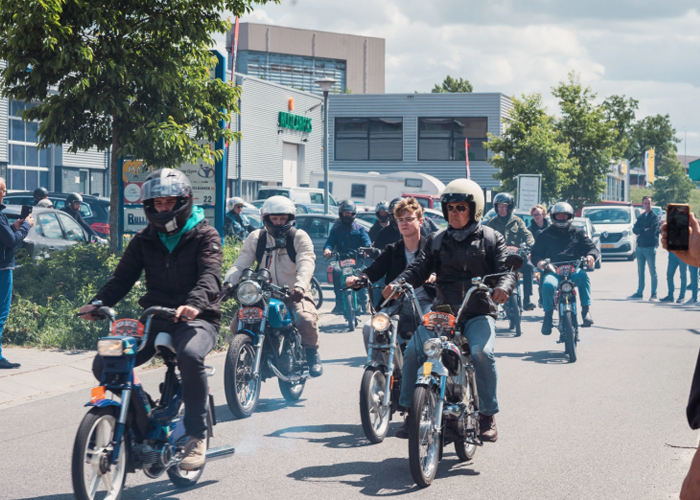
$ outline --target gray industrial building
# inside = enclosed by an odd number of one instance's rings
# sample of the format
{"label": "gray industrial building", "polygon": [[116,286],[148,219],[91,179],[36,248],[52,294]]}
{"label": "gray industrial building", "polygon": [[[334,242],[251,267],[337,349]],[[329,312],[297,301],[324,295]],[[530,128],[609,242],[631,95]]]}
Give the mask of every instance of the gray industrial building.
{"label": "gray industrial building", "polygon": [[[308,30],[252,23],[240,23],[237,61],[235,74],[244,74],[320,95],[320,89],[312,82],[323,77],[331,77],[339,81],[332,90],[339,93],[368,94],[385,93],[385,40],[380,38],[342,34],[313,30]],[[228,65],[231,70],[231,53],[233,29],[227,34]]]}
{"label": "gray industrial building", "polygon": [[512,110],[512,100],[502,93],[470,93],[428,94],[391,94],[345,95],[333,94],[329,96],[329,167],[331,171],[370,172],[388,173],[402,171],[414,171],[429,174],[446,183],[465,176],[465,138],[468,139],[471,177],[484,188],[494,188],[500,183],[492,177],[496,170],[486,161],[489,153],[483,146],[488,134],[501,135],[504,120]]}

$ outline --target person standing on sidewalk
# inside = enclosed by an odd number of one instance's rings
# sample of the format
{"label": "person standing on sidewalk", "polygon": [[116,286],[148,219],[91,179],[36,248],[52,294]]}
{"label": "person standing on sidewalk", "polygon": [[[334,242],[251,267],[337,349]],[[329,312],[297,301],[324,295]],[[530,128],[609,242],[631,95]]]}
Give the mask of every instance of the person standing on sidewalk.
{"label": "person standing on sidewalk", "polygon": [[679,298],[675,301],[680,304],[684,302],[686,289],[687,277],[687,271],[688,265],[683,262],[673,253],[669,252],[668,257],[667,277],[668,295],[660,300],[660,302],[674,302],[674,277],[677,268],[680,272],[680,291]]}
{"label": "person standing on sidewalk", "polygon": [[637,219],[633,228],[633,232],[637,235],[637,242],[636,255],[638,266],[638,291],[629,298],[634,299],[642,299],[645,286],[645,264],[648,265],[651,278],[651,294],[650,301],[658,301],[657,292],[656,253],[659,242],[660,226],[660,221],[658,216],[651,210],[652,202],[650,196],[645,196],[642,201],[644,211]]}
{"label": "person standing on sidewalk", "polygon": [[31,214],[25,219],[17,219],[13,224],[9,223],[6,215],[2,212],[6,207],[2,202],[4,197],[7,193],[5,180],[0,177],[0,245],[2,249],[2,256],[0,260],[0,369],[20,368],[20,363],[12,363],[3,357],[1,339],[4,326],[10,312],[13,282],[13,270],[15,266],[14,253],[26,237],[30,229],[34,224]]}

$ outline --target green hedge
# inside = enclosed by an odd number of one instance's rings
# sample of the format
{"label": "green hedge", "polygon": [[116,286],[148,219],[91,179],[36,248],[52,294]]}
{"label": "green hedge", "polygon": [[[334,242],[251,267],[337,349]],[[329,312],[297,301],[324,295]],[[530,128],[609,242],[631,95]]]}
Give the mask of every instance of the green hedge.
{"label": "green hedge", "polygon": [[[77,244],[63,251],[57,251],[38,261],[31,259],[24,249],[17,253],[18,268],[14,271],[13,296],[11,310],[2,335],[2,343],[6,344],[47,348],[76,349],[95,349],[97,339],[107,334],[109,325],[107,321],[92,322],[83,320],[75,316],[79,308],[87,303],[107,280],[119,261],[119,256],[111,256],[106,245]],[[145,283],[139,280],[131,291],[115,308],[118,318],[138,318],[142,310],[137,301],[145,292]],[[240,251],[240,245],[227,239],[224,249],[223,273],[230,267]],[[222,326],[225,333],[237,308],[235,301],[231,300],[222,305]],[[223,335],[220,335],[218,348],[223,346]]]}

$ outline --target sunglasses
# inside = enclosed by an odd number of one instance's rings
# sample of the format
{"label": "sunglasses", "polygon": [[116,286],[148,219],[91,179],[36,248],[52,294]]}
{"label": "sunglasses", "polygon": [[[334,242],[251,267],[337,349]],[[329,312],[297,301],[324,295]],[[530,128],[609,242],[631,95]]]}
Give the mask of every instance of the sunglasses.
{"label": "sunglasses", "polygon": [[406,217],[404,218],[396,218],[396,222],[399,223],[411,223],[418,219],[415,217]]}
{"label": "sunglasses", "polygon": [[447,211],[450,212],[456,211],[460,212],[464,212],[469,208],[465,205],[452,205],[448,204],[447,207]]}
{"label": "sunglasses", "polygon": [[243,205],[235,205],[234,208],[243,208]]}

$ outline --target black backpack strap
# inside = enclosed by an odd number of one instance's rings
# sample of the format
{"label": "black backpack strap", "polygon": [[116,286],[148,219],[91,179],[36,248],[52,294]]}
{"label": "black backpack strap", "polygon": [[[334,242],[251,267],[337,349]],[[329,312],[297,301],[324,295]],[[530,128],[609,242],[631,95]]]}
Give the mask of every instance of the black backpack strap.
{"label": "black backpack strap", "polygon": [[261,229],[258,239],[257,244],[255,258],[257,265],[255,269],[256,273],[260,269],[262,262],[263,257],[266,249],[267,237],[267,233],[266,229]]}
{"label": "black backpack strap", "polygon": [[436,259],[439,257],[439,251],[444,237],[447,231],[447,228],[443,228],[433,234],[433,238],[431,248],[432,253]]}
{"label": "black backpack strap", "polygon": [[483,227],[484,234],[485,250],[487,254],[494,251],[497,247],[497,231],[487,226]]}
{"label": "black backpack strap", "polygon": [[292,262],[296,264],[296,251],[294,246],[294,242],[296,234],[296,227],[291,227],[287,234],[286,245],[288,255]]}

